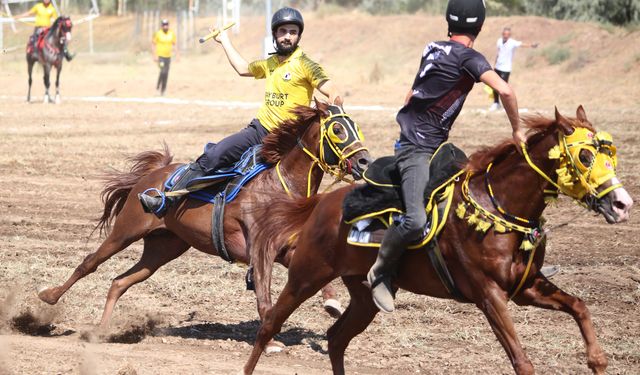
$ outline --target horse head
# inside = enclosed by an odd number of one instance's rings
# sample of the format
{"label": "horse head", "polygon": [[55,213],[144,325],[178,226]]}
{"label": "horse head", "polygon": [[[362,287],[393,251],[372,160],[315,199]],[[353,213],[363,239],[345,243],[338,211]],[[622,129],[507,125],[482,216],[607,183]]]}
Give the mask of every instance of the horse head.
{"label": "horse head", "polygon": [[626,221],[629,217],[629,213],[634,201],[623,187],[616,174],[617,162],[617,150],[609,133],[602,131],[596,131],[588,120],[583,107],[579,106],[574,120],[562,116],[556,108],[555,115],[555,123],[559,128],[557,145],[549,150],[549,158],[557,161],[555,173],[557,178],[555,184],[558,191],[579,201],[594,211],[603,215],[608,223],[612,224]]}
{"label": "horse head", "polygon": [[372,161],[367,148],[363,144],[364,140],[364,136],[356,122],[345,112],[341,105],[321,103],[316,100],[316,106],[322,113],[320,124],[320,135],[319,160],[329,166],[338,168],[341,172],[350,174],[356,179],[360,179]]}
{"label": "horse head", "polygon": [[266,161],[272,164],[276,164],[294,147],[300,147],[313,161],[314,165],[337,178],[342,180],[345,175],[350,174],[355,180],[360,179],[372,160],[367,148],[363,145],[364,137],[357,124],[340,106],[327,104],[316,100],[316,107],[299,106],[292,111],[297,115],[295,119],[286,121],[264,138],[262,155]]}
{"label": "horse head", "polygon": [[52,26],[51,30],[57,38],[59,38],[61,45],[71,40],[72,36],[71,33],[73,26],[73,24],[69,16],[59,16],[56,20]]}

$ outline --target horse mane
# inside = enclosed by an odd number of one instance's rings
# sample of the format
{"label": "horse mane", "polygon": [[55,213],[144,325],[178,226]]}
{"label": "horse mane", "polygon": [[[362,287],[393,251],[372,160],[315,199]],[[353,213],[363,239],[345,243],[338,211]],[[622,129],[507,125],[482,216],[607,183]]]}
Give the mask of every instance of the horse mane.
{"label": "horse mane", "polygon": [[58,26],[60,22],[63,18],[63,16],[59,16],[49,28],[46,35],[47,37],[53,35],[57,29]]}
{"label": "horse mane", "polygon": [[[496,145],[491,147],[487,146],[482,148],[471,155],[467,164],[466,169],[473,173],[477,173],[486,170],[489,164],[516,152],[516,146],[513,139],[507,139]],[[548,131],[558,131],[558,126],[555,119],[548,118],[538,114],[524,117],[522,120],[523,126],[528,129],[527,134],[527,142],[530,144],[538,142]],[[596,131],[588,121],[580,121],[574,118],[568,120],[576,127],[583,127]]]}
{"label": "horse mane", "polygon": [[263,142],[263,147],[261,153],[263,158],[267,163],[274,164],[281,160],[296,144],[310,126],[312,124],[327,113],[328,104],[316,101],[316,108],[305,106],[298,106],[291,111],[297,116],[295,118],[284,121],[281,125],[272,130],[271,133],[264,137]]}

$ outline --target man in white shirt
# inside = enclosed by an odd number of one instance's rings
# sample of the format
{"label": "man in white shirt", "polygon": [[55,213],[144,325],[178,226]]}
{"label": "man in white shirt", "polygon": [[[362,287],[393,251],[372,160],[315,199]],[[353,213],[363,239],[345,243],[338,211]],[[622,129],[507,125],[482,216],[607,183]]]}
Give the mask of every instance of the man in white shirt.
{"label": "man in white shirt", "polygon": [[[504,81],[508,82],[512,67],[513,56],[516,48],[521,47],[530,47],[535,48],[539,45],[536,43],[524,43],[511,38],[511,30],[509,27],[505,27],[502,32],[502,37],[497,40],[497,55],[494,69],[496,72]],[[493,92],[494,102],[489,110],[493,111],[501,108],[499,100],[499,94],[494,90]]]}

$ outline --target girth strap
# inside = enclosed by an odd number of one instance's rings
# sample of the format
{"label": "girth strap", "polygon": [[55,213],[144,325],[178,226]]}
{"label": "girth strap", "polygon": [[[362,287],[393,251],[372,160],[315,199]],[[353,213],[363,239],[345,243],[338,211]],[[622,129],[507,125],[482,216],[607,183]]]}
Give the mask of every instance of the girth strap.
{"label": "girth strap", "polygon": [[452,295],[455,300],[462,302],[467,301],[457,288],[453,279],[447,267],[444,259],[437,243],[437,239],[434,239],[428,246],[427,253],[434,269],[438,277],[441,281],[448,293]]}
{"label": "girth strap", "polygon": [[224,233],[224,216],[225,194],[217,194],[214,199],[214,208],[212,212],[212,236],[213,244],[217,249],[220,256],[225,260],[233,264],[234,261],[225,246]]}

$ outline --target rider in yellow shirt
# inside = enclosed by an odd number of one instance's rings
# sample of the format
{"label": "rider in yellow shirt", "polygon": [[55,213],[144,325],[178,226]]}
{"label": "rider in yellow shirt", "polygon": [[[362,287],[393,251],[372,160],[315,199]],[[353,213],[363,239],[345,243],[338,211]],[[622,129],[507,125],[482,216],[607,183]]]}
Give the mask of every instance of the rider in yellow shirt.
{"label": "rider in yellow shirt", "polygon": [[[31,16],[35,16],[35,27],[33,35],[30,38],[30,43],[35,51],[37,48],[36,44],[39,35],[44,29],[49,28],[58,17],[57,11],[51,2],[51,0],[42,0],[42,2],[35,5],[28,11],[22,14],[16,16],[13,18],[22,18]],[[68,51],[66,42],[64,44],[63,51],[66,59],[70,62],[73,57]]]}
{"label": "rider in yellow shirt", "polygon": [[157,83],[157,91],[163,96],[166,89],[172,52],[175,47],[176,60],[178,57],[178,52],[176,35],[173,31],[169,29],[169,20],[163,19],[161,23],[162,28],[155,33],[152,40],[152,52],[154,55],[154,59],[158,64],[160,68],[160,72]]}
{"label": "rider in yellow shirt", "polygon": [[[190,164],[188,168],[170,190],[180,190],[186,187],[190,180],[210,173],[222,167],[227,167],[235,163],[248,148],[261,143],[264,136],[277,127],[285,120],[296,117],[290,110],[299,105],[309,105],[315,88],[329,98],[329,103],[340,102],[336,89],[322,68],[305,54],[297,45],[304,29],[304,22],[302,16],[298,10],[286,7],[279,10],[273,15],[271,23],[273,39],[275,43],[276,52],[269,58],[249,63],[236,51],[225,32],[218,35],[215,40],[221,44],[231,65],[240,76],[266,80],[266,87],[263,102],[256,118],[252,120],[246,128],[223,139],[213,147],[208,147],[196,161]],[[181,199],[174,197],[163,197],[141,194],[139,197],[146,212],[151,212],[160,217],[164,215],[168,207],[177,203]]]}

